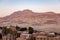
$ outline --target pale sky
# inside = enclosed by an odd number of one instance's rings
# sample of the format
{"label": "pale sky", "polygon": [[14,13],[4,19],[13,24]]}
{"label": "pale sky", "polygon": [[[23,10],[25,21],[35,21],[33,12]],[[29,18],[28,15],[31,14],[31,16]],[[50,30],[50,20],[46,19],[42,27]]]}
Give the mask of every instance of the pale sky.
{"label": "pale sky", "polygon": [[55,12],[60,13],[60,0],[0,0],[0,17],[3,17],[9,15],[15,11],[17,11],[27,9],[33,10],[35,12],[46,12],[51,11]]}

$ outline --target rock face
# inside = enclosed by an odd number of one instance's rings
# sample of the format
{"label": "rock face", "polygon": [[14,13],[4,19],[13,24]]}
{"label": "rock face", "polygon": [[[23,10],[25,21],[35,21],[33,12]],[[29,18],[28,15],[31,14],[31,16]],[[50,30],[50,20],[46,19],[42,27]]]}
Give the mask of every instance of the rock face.
{"label": "rock face", "polygon": [[59,33],[60,33],[59,29],[60,31],[60,14],[59,14],[52,12],[39,13],[31,11],[32,10],[24,10],[22,11],[17,11],[8,16],[0,18],[0,26],[7,26],[12,25],[16,26],[17,25],[21,27],[29,27],[30,26],[36,29],[44,31],[53,31]]}

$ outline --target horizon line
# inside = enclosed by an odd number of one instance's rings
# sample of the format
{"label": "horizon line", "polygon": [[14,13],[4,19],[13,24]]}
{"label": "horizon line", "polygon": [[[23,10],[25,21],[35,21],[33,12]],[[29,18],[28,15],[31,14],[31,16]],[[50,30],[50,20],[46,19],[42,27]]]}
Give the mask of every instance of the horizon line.
{"label": "horizon line", "polygon": [[40,12],[34,11],[30,9],[26,9],[22,10],[18,10],[14,11],[10,14],[4,16],[0,16],[0,18],[3,17],[9,16],[10,15],[14,13],[15,12],[22,11],[20,12],[27,11],[38,13],[44,13],[42,14],[46,13],[50,13],[49,12],[57,14],[60,14],[60,12],[49,11],[45,11],[41,12],[40,10]]}

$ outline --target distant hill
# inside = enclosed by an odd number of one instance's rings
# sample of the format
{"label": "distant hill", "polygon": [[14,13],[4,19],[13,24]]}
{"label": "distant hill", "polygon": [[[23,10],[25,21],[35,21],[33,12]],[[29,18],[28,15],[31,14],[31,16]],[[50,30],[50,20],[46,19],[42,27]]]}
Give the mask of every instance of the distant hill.
{"label": "distant hill", "polygon": [[34,12],[30,10],[26,9],[27,10],[13,12],[11,15],[3,17],[0,17],[0,26],[8,26],[12,25],[16,26],[17,25],[21,27],[29,27],[30,26],[36,29],[44,31],[52,31],[60,33],[59,29],[60,31],[60,14],[53,12],[44,12],[42,13]]}

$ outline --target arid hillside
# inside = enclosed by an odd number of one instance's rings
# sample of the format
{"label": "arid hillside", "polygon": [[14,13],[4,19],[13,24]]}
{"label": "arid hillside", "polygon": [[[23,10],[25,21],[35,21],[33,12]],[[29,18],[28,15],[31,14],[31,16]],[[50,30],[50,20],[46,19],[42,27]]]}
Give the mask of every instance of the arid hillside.
{"label": "arid hillside", "polygon": [[4,17],[1,18],[0,16],[0,26],[8,26],[12,25],[16,26],[17,25],[21,27],[29,27],[30,26],[38,30],[47,31],[53,31],[59,33],[60,33],[60,14],[53,12],[41,12],[43,13],[34,12],[30,10],[22,10],[24,11],[19,11],[13,12],[11,15]]}

